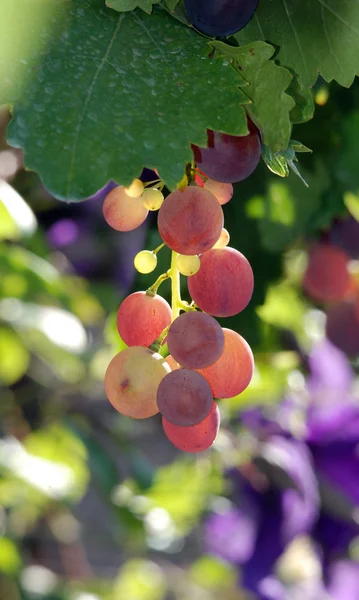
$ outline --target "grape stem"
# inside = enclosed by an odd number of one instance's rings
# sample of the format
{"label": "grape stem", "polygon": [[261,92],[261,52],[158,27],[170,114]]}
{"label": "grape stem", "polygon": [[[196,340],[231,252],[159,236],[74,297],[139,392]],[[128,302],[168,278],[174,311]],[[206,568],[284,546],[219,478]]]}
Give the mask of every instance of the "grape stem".
{"label": "grape stem", "polygon": [[152,253],[156,255],[165,245],[163,242],[162,244],[152,251]]}
{"label": "grape stem", "polygon": [[174,321],[179,315],[182,305],[181,307],[182,302],[180,292],[180,274],[177,267],[177,260],[178,254],[172,250],[171,266],[170,270],[172,298],[171,302],[172,306],[172,321]]}
{"label": "grape stem", "polygon": [[158,277],[154,284],[147,289],[146,294],[150,296],[155,296],[157,292],[160,285],[171,276],[171,272],[170,270]]}

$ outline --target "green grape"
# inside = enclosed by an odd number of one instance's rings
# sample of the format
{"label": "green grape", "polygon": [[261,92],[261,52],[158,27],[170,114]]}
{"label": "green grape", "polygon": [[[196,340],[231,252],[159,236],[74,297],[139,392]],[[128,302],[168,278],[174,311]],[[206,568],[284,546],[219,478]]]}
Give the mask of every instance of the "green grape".
{"label": "green grape", "polygon": [[150,188],[143,191],[142,198],[143,204],[148,210],[153,211],[159,210],[164,200],[164,197],[161,191],[155,188]]}
{"label": "green grape", "polygon": [[224,228],[223,228],[220,236],[217,241],[214,245],[213,247],[214,249],[223,248],[227,246],[229,244],[230,238],[229,232]]}
{"label": "green grape", "polygon": [[138,252],[134,260],[134,265],[137,271],[143,274],[147,274],[153,272],[157,265],[157,256],[153,252],[146,250]]}
{"label": "green grape", "polygon": [[201,263],[200,259],[197,255],[189,256],[179,254],[177,261],[177,267],[179,271],[182,275],[191,276],[195,274],[199,271]]}
{"label": "green grape", "polygon": [[142,181],[138,179],[134,179],[129,187],[125,189],[126,194],[131,197],[136,198],[142,195],[142,194],[144,190],[144,185]]}

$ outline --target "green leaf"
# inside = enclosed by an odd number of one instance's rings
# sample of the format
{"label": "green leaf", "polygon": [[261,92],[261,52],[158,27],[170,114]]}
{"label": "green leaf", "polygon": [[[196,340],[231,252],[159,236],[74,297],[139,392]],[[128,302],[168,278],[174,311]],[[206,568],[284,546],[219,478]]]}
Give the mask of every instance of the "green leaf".
{"label": "green leaf", "polygon": [[14,331],[8,328],[2,327],[0,329],[0,382],[9,385],[13,384],[21,378],[26,372],[28,368],[30,360],[30,356],[21,339]]}
{"label": "green leaf", "polygon": [[359,196],[354,194],[350,192],[346,192],[344,195],[344,203],[350,214],[359,222]]}
{"label": "green leaf", "polygon": [[166,594],[166,583],[165,578],[160,568],[155,563],[148,560],[138,559],[133,559],[124,564],[114,585],[114,598],[121,598],[135,600],[162,600]]}
{"label": "green leaf", "polygon": [[153,5],[159,3],[161,0],[106,0],[106,5],[110,8],[119,12],[124,12],[131,11],[138,7],[144,11],[149,14],[152,12]]}
{"label": "green leaf", "polygon": [[295,104],[290,113],[290,119],[293,124],[298,124],[306,122],[312,119],[314,115],[315,105],[312,91],[306,86],[298,82],[297,77],[293,77],[292,82],[286,92],[292,97],[295,102]]}
{"label": "green leaf", "polygon": [[264,40],[278,47],[278,59],[282,65],[295,71],[302,85],[313,86],[319,74],[328,82],[335,80],[341,85],[349,88],[359,71],[359,3],[348,0],[266,0],[259,3],[254,17],[245,28],[235,35],[237,40],[244,45],[259,39]]}
{"label": "green leaf", "polygon": [[174,11],[176,7],[179,3],[180,0],[165,0],[165,3],[167,7],[168,7],[170,11]]}
{"label": "green leaf", "polygon": [[0,572],[4,573],[11,576],[17,574],[20,570],[22,566],[22,560],[17,547],[13,541],[6,537],[2,537],[0,540]]}
{"label": "green leaf", "polygon": [[290,112],[295,104],[294,99],[285,93],[292,80],[292,75],[285,69],[279,66],[271,59],[275,51],[273,47],[263,42],[255,42],[249,45],[238,47],[230,46],[222,42],[215,41],[210,44],[219,52],[233,61],[233,65],[240,75],[239,85],[248,96],[251,102],[247,107],[247,111],[261,130],[264,144],[269,145],[274,152],[286,149],[288,144],[291,132]]}
{"label": "green leaf", "polygon": [[[59,3],[63,11],[48,51],[31,60],[24,56],[31,74],[25,94],[19,95],[17,79],[11,79],[7,86],[7,93],[0,97],[0,102],[7,103],[16,98],[13,120],[8,129],[10,144],[24,148],[26,166],[40,173],[46,187],[57,197],[66,201],[83,199],[94,193],[111,179],[127,185],[145,166],[157,168],[169,187],[173,188],[183,175],[185,163],[192,159],[190,142],[200,145],[206,144],[206,129],[210,128],[236,135],[244,135],[246,131],[245,112],[241,106],[249,100],[238,88],[238,76],[223,57],[210,57],[211,50],[205,38],[177,22],[164,10],[157,7],[151,16],[137,10],[119,15],[103,6],[103,0],[83,0],[79,3]],[[44,25],[39,35],[50,37],[49,29]],[[18,36],[15,28],[12,36]]]}

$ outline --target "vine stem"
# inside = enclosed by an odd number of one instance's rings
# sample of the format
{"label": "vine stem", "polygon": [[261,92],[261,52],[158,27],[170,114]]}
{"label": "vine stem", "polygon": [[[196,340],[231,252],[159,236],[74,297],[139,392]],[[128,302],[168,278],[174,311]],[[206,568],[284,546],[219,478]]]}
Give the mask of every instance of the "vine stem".
{"label": "vine stem", "polygon": [[171,272],[170,270],[165,273],[159,276],[155,283],[147,289],[146,294],[151,296],[155,296],[157,292],[160,285],[171,276]]}
{"label": "vine stem", "polygon": [[171,302],[172,306],[172,321],[174,321],[179,315],[182,303],[180,292],[180,274],[177,267],[177,259],[178,255],[176,252],[172,251],[171,265],[170,270],[171,284],[172,298]]}

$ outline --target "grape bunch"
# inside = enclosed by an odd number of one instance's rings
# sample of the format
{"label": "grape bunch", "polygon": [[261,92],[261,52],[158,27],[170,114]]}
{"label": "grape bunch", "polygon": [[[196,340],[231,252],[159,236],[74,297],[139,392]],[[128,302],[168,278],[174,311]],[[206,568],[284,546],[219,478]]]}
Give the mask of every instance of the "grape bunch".
{"label": "grape bunch", "polygon": [[[141,225],[150,211],[158,211],[158,230],[163,242],[157,249],[139,251],[134,260],[135,268],[142,273],[151,273],[157,267],[157,255],[165,245],[172,251],[171,263],[167,272],[160,275],[149,289],[130,294],[119,306],[117,317],[118,332],[127,347],[112,359],[105,374],[105,392],[115,409],[124,415],[137,419],[147,418],[161,412],[164,434],[178,448],[187,452],[198,452],[208,449],[216,438],[220,423],[220,415],[216,400],[235,396],[247,389],[253,375],[254,361],[251,349],[241,334],[221,326],[215,317],[230,317],[244,310],[252,296],[254,284],[253,272],[247,258],[234,248],[229,247],[229,233],[224,227],[223,206],[233,197],[233,182],[249,175],[257,165],[260,155],[260,134],[253,124],[249,124],[249,134],[243,138],[237,138],[231,146],[239,152],[232,157],[232,178],[230,166],[218,167],[218,147],[233,143],[221,134],[208,149],[194,149],[194,157],[201,165],[187,165],[186,174],[176,190],[163,197],[164,183],[158,178],[145,184],[136,178],[128,188],[119,186],[110,192],[104,201],[103,212],[106,221],[118,231],[128,231]],[[165,279],[171,279],[171,305],[157,293]],[[180,295],[180,275],[186,276],[191,302],[185,302]],[[202,161],[209,173],[216,172],[217,179],[203,173]],[[226,147],[227,157],[232,152]]]}
{"label": "grape bunch", "polygon": [[[359,273],[357,261],[359,257],[359,253],[355,244],[350,247],[348,234],[344,236],[345,245],[340,244],[341,238],[335,231],[339,227],[335,226],[334,232],[337,236],[329,234],[329,239],[324,239],[313,245],[309,252],[308,262],[303,279],[303,289],[310,298],[319,304],[323,304],[326,310],[326,332],[327,338],[349,356],[356,356],[359,351]],[[349,232],[345,226],[349,225],[349,231],[353,230],[353,224],[350,219],[348,223],[340,223],[339,232]],[[359,234],[359,224],[354,225],[354,238],[356,244]],[[353,271],[350,266],[354,265]]]}

